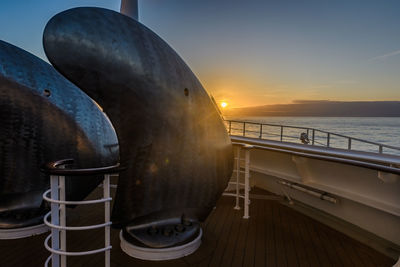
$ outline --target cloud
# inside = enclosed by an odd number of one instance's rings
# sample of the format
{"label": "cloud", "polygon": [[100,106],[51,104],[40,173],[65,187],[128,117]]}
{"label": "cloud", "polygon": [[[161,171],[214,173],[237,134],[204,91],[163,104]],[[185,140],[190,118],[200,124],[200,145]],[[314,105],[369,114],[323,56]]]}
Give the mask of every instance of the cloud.
{"label": "cloud", "polygon": [[378,60],[382,60],[387,58],[390,57],[398,55],[400,55],[400,50],[398,50],[382,55],[369,59],[371,61]]}
{"label": "cloud", "polygon": [[314,100],[300,99],[296,99],[298,100],[294,100],[293,99],[292,104],[315,104],[326,103],[330,103],[333,101],[329,100]]}

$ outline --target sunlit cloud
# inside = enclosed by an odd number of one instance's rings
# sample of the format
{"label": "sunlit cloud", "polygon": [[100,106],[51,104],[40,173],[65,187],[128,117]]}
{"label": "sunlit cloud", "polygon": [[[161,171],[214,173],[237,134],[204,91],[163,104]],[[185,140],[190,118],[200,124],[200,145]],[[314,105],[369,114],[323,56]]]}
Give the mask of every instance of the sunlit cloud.
{"label": "sunlit cloud", "polygon": [[333,101],[330,100],[314,100],[310,99],[312,100],[304,99],[297,99],[292,101],[292,104],[309,104],[324,103],[328,103]]}
{"label": "sunlit cloud", "polygon": [[394,56],[400,55],[400,50],[398,50],[382,55],[369,59],[371,61],[377,60],[381,60]]}

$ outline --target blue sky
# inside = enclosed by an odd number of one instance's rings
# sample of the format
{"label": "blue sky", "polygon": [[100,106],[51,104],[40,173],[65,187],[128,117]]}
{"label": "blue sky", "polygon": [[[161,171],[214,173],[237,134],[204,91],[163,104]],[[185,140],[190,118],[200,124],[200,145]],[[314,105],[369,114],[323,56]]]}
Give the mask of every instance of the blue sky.
{"label": "blue sky", "polygon": [[[196,74],[207,90],[219,101],[225,100],[232,106],[245,106],[282,103],[289,103],[294,100],[304,99],[321,100],[400,100],[400,1],[346,1],[278,0],[274,1],[249,0],[245,1],[233,0],[205,0],[199,1],[177,0],[139,0],[140,14],[140,21],[164,38],[184,59]],[[26,0],[22,1],[4,0],[0,4],[0,39],[18,46],[40,57],[45,58],[41,42],[44,26],[51,17],[62,10],[78,6],[98,6],[115,10],[119,9],[120,2],[116,0]]]}

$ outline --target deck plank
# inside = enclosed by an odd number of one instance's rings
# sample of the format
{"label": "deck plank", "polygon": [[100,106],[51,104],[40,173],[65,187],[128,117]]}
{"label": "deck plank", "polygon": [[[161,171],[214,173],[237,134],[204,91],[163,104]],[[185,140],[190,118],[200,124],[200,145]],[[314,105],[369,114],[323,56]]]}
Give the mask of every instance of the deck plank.
{"label": "deck plank", "polygon": [[321,265],[315,251],[315,245],[306,228],[305,224],[306,224],[304,215],[299,213],[298,213],[293,214],[293,215],[296,222],[297,229],[300,233],[300,235],[302,243],[300,244],[304,249],[306,251],[306,255],[307,261],[310,265],[311,266],[319,266]]}
{"label": "deck plank", "polygon": [[245,247],[244,256],[243,266],[254,266],[255,254],[256,247],[255,245],[256,237],[258,233],[256,231],[256,219],[258,215],[257,212],[257,200],[252,200],[253,204],[254,205],[250,205],[249,210],[249,214],[250,218],[246,220],[249,220],[249,228],[247,234],[247,238]]}
{"label": "deck plank", "polygon": [[275,241],[276,255],[275,253],[276,259],[276,265],[284,267],[284,266],[288,266],[287,263],[287,259],[286,252],[284,244],[284,237],[283,233],[282,226],[278,204],[277,204],[273,202],[272,205],[272,213],[274,225]]}
{"label": "deck plank", "polygon": [[295,214],[292,214],[289,209],[284,209],[285,217],[287,221],[288,227],[288,232],[290,233],[292,241],[293,241],[293,248],[295,251],[297,258],[297,262],[300,267],[306,267],[310,266],[306,250],[304,246],[304,242],[302,239],[302,234],[298,226],[298,225]]}
{"label": "deck plank", "polygon": [[284,244],[286,253],[288,266],[294,267],[299,265],[298,261],[296,248],[294,247],[293,240],[296,233],[291,231],[290,227],[289,226],[289,221],[292,219],[290,215],[285,211],[289,208],[283,206],[282,207],[278,209],[280,214],[282,229],[283,236],[284,240]]}
{"label": "deck plank", "polygon": [[336,252],[338,259],[342,264],[342,266],[358,266],[356,261],[352,261],[351,257],[348,252],[346,252],[340,240],[340,235],[341,234],[337,235],[339,233],[331,228],[321,225],[324,226],[321,230],[325,235],[325,240],[329,240],[332,244],[332,247]]}
{"label": "deck plank", "polygon": [[311,218],[308,217],[304,217],[304,222],[312,240],[315,249],[315,253],[321,266],[332,266],[332,264],[326,251],[323,243],[320,239],[317,233],[318,229],[317,230],[315,226],[319,224],[311,223]]}
{"label": "deck plank", "polygon": [[381,264],[386,265],[390,265],[391,263],[391,261],[386,257],[376,251],[372,250],[368,247],[365,245],[358,242],[355,242],[355,247],[362,251],[363,253],[369,257],[371,261],[375,266],[379,266]]}
{"label": "deck plank", "polygon": [[228,208],[228,211],[225,220],[220,224],[222,227],[219,232],[215,232],[218,237],[217,245],[214,251],[213,256],[210,261],[209,264],[210,267],[218,266],[222,266],[219,264],[221,263],[221,259],[223,259],[223,255],[228,241],[231,230],[233,219],[234,209],[232,208]]}
{"label": "deck plank", "polygon": [[325,247],[331,263],[334,266],[344,266],[345,264],[345,260],[340,257],[339,256],[339,255],[336,248],[333,246],[334,242],[333,238],[328,236],[321,226],[322,226],[321,224],[318,228],[318,234],[320,238],[323,242]]}
{"label": "deck plank", "polygon": [[231,266],[232,262],[232,255],[234,255],[235,248],[239,237],[241,222],[242,224],[243,220],[241,217],[242,212],[243,214],[243,209],[239,209],[241,210],[234,210],[234,213],[232,227],[230,232],[228,241],[227,241],[222,260],[221,261],[220,266]]}
{"label": "deck plank", "polygon": [[265,266],[265,259],[266,247],[265,232],[266,228],[265,221],[265,201],[257,200],[251,200],[253,201],[257,201],[257,207],[256,228],[255,255],[255,262],[254,266]]}
{"label": "deck plank", "polygon": [[[214,264],[220,259],[221,255],[219,254],[222,246],[223,246],[223,240],[220,239],[225,237],[223,237],[224,230],[226,230],[224,227],[225,225],[230,223],[230,214],[232,213],[232,209],[230,205],[226,205],[222,211],[221,216],[217,216],[220,218],[216,221],[214,228],[210,228],[209,231],[213,233],[216,237],[218,235],[217,244],[209,259],[208,258],[208,262],[207,266],[216,266],[212,264]],[[216,251],[218,247],[219,249],[220,250]],[[227,199],[224,200],[227,201]]]}
{"label": "deck plank", "polygon": [[266,266],[270,266],[273,267],[277,266],[276,261],[276,253],[275,238],[275,234],[273,222],[273,215],[272,208],[273,202],[271,201],[264,201],[265,207],[265,211],[264,209],[265,214],[266,236],[265,235],[266,243],[266,251],[265,255],[266,259]]}
{"label": "deck plank", "polygon": [[328,258],[330,262],[333,266],[342,266],[344,265],[343,261],[339,258],[335,248],[332,245],[331,238],[327,236],[323,229],[323,224],[319,224],[314,227],[319,238],[323,244],[324,250],[328,256]]}
{"label": "deck plank", "polygon": [[[242,219],[239,230],[236,245],[234,250],[234,254],[232,256],[232,261],[231,266],[236,267],[244,266],[243,263],[246,242],[249,223],[249,220],[243,219]],[[239,216],[243,216],[242,212]]]}
{"label": "deck plank", "polygon": [[[364,245],[276,201],[269,199],[252,199],[249,219],[243,219],[243,210],[234,210],[234,197],[223,197],[217,202],[217,207],[202,226],[204,232],[201,246],[196,252],[182,259],[156,262],[146,261],[131,258],[122,251],[119,245],[119,229],[111,229],[111,242],[113,246],[111,254],[111,266],[116,267],[144,266],[148,267],[221,266],[233,266],[237,267],[246,266],[333,266],[392,266],[395,261]],[[49,254],[42,245],[47,233],[29,238],[14,240],[0,240],[0,267],[42,266]],[[68,247],[75,251],[98,248],[104,244],[104,231],[98,230],[68,233]],[[95,207],[83,206],[69,211],[68,225],[89,225],[95,223],[100,223],[104,215],[103,207]],[[94,256],[68,257],[68,267],[81,266],[102,266],[104,261],[104,254]],[[259,189],[257,193],[263,192],[268,193]],[[100,194],[95,192],[92,197]]]}

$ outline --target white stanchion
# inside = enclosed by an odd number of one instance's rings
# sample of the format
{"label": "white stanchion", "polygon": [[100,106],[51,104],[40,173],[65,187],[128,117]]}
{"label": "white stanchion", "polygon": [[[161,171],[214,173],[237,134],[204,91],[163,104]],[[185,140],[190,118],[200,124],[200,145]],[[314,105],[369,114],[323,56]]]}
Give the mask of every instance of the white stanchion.
{"label": "white stanchion", "polygon": [[245,188],[244,193],[245,191],[244,206],[244,214],[243,218],[246,219],[247,219],[251,216],[249,216],[249,212],[250,198],[249,200],[250,185],[249,181],[250,177],[250,150],[254,147],[250,145],[246,145],[242,148],[245,150]]}
{"label": "white stanchion", "polygon": [[[43,194],[43,199],[51,203],[51,211],[45,215],[44,220],[45,226],[51,228],[51,234],[45,239],[44,246],[51,254],[45,262],[44,266],[47,267],[51,260],[51,267],[67,267],[67,256],[76,256],[89,255],[104,252],[105,254],[105,266],[110,267],[110,251],[112,247],[110,240],[110,225],[112,224],[110,220],[110,203],[112,199],[110,196],[110,175],[105,173],[103,184],[103,198],[94,200],[80,201],[65,201],[65,176],[61,176],[51,175],[51,188]],[[101,224],[85,226],[76,226],[72,227],[66,225],[66,205],[72,204],[75,205],[80,205],[95,204],[98,203],[105,203],[105,223]],[[66,233],[67,230],[84,230],[95,229],[97,228],[105,228],[105,247],[98,249],[88,251],[74,252],[67,252]],[[51,215],[51,222],[47,221]],[[51,247],[48,243],[51,238]],[[51,193],[51,197],[47,197],[49,193]]]}
{"label": "white stanchion", "polygon": [[240,171],[240,147],[237,147],[236,152],[236,200],[234,209],[239,210],[240,210],[239,201],[239,189],[240,183],[239,185]]}
{"label": "white stanchion", "polygon": [[[250,201],[249,197],[250,187],[250,150],[254,147],[250,145],[240,144],[234,144],[234,147],[236,147],[235,156],[235,163],[234,176],[237,180],[233,182],[229,182],[228,189],[230,185],[235,185],[235,193],[232,193],[226,190],[223,194],[223,196],[233,196],[236,200],[234,209],[239,210],[240,208],[239,203],[239,199],[242,198],[244,199],[244,213],[243,218],[248,220],[249,216],[249,209]],[[239,182],[240,174],[244,174],[244,184]],[[242,161],[244,161],[244,171],[240,170]],[[241,150],[244,150],[244,159],[241,158]],[[240,194],[240,188],[244,188],[244,194]]]}
{"label": "white stanchion", "polygon": [[[51,199],[59,200],[59,180],[58,176],[52,175],[50,177],[50,181]],[[51,212],[50,210],[51,218],[51,224],[55,225],[59,225],[60,224],[59,219],[59,205],[56,203],[51,203]],[[59,250],[60,248],[59,233],[59,229],[55,228],[51,228],[51,239],[52,245],[51,247],[55,250]],[[52,267],[59,267],[60,265],[60,255],[55,253],[52,253],[51,257],[52,261]]]}

